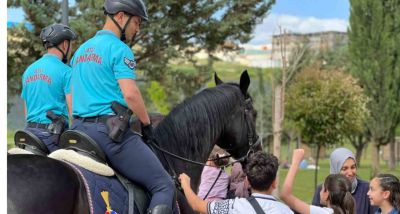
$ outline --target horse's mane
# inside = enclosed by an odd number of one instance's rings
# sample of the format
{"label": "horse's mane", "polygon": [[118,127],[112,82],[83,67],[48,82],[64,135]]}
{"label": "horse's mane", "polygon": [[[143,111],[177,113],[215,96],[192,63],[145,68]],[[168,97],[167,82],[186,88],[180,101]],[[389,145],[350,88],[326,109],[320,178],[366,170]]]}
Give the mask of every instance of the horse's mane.
{"label": "horse's mane", "polygon": [[155,129],[155,137],[158,143],[168,150],[193,160],[204,161],[200,158],[207,158],[211,148],[211,144],[215,143],[222,131],[227,120],[231,118],[236,105],[243,102],[244,98],[238,85],[233,83],[221,84],[216,87],[206,89],[191,97],[185,100],[174,108],[167,116]]}

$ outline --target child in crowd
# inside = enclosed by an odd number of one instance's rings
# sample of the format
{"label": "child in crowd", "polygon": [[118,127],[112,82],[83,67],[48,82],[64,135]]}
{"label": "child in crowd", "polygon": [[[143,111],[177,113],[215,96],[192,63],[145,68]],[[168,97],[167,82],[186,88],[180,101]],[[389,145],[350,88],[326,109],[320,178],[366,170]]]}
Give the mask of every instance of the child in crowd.
{"label": "child in crowd", "polygon": [[[355,157],[352,151],[346,148],[337,148],[331,153],[330,158],[330,174],[341,174],[345,176],[352,184],[351,193],[355,200],[356,206],[356,213],[369,214],[374,214],[377,209],[377,206],[371,206],[370,201],[368,198],[367,194],[369,187],[369,182],[361,179],[357,176],[357,166]],[[317,189],[314,194],[312,205],[319,206],[323,206],[320,202],[320,192],[323,186],[318,185]]]}
{"label": "child in crowd", "polygon": [[246,179],[250,186],[252,193],[251,197],[245,198],[226,199],[221,201],[204,201],[195,194],[191,188],[190,183],[190,178],[184,172],[180,176],[181,185],[183,189],[188,202],[194,211],[206,214],[254,214],[258,213],[277,214],[293,214],[293,212],[285,205],[279,201],[271,194],[278,186],[277,172],[279,166],[277,158],[271,154],[269,154],[259,151],[250,156],[247,162],[245,171],[247,175]]}
{"label": "child in crowd", "polygon": [[339,174],[331,174],[326,178],[324,183],[320,192],[320,198],[323,205],[328,207],[322,207],[310,205],[296,197],[292,193],[292,188],[294,181],[296,173],[299,168],[300,163],[304,156],[304,149],[297,149],[293,151],[292,164],[286,177],[283,186],[281,193],[281,199],[292,209],[300,213],[305,214],[336,214],[340,213],[347,214],[355,214],[355,202],[351,194],[351,184],[350,180],[343,175]]}
{"label": "child in crowd", "polygon": [[201,176],[201,182],[199,188],[198,196],[204,200],[211,201],[222,200],[226,198],[228,189],[229,181],[229,175],[220,167],[225,165],[229,163],[229,158],[221,158],[227,155],[224,150],[216,146],[215,146],[211,153],[207,162],[207,166],[204,167]]}
{"label": "child in crowd", "polygon": [[398,178],[393,175],[389,174],[380,174],[371,180],[369,190],[367,194],[369,197],[371,204],[374,205],[379,206],[379,209],[374,214],[398,214],[400,210],[400,182]]}
{"label": "child in crowd", "polygon": [[248,182],[246,182],[246,175],[243,170],[243,168],[240,162],[235,162],[237,163],[234,163],[231,170],[230,183],[228,193],[228,198],[233,198],[237,197],[246,198],[250,196],[250,188]]}

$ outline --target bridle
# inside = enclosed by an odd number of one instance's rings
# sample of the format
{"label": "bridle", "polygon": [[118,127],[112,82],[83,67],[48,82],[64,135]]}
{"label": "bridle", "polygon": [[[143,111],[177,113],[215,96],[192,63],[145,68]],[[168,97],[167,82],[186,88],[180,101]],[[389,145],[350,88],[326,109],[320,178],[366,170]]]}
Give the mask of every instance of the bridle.
{"label": "bridle", "polygon": [[[250,97],[247,97],[244,102],[244,107],[245,119],[247,130],[247,137],[249,149],[245,155],[241,157],[230,163],[226,164],[222,166],[214,166],[208,165],[204,163],[188,159],[175,154],[168,151],[158,146],[155,141],[150,141],[149,146],[156,149],[161,152],[167,164],[169,170],[177,188],[182,191],[178,177],[172,165],[166,157],[165,155],[168,155],[176,159],[189,163],[202,166],[209,166],[219,168],[221,170],[215,181],[208,192],[206,198],[214,186],[216,182],[225,168],[237,162],[242,162],[246,160],[251,154],[255,152],[256,148],[260,145],[261,141],[257,134],[255,132],[255,128],[254,124],[252,120],[252,101]],[[222,156],[212,160],[222,159],[231,157],[231,155],[226,156]],[[224,149],[229,152],[236,149],[238,147],[234,147],[229,149]]]}
{"label": "bridle", "polygon": [[[236,162],[240,162],[247,158],[248,157],[253,153],[255,152],[256,148],[260,145],[261,141],[259,137],[255,132],[255,128],[254,124],[252,120],[252,99],[249,97],[247,97],[244,102],[244,108],[245,106],[244,113],[247,130],[247,140],[249,147],[247,154],[237,159],[238,160],[232,163],[232,164]],[[224,149],[229,152],[238,148],[236,147],[232,147],[234,148]]]}
{"label": "bridle", "polygon": [[[233,162],[220,167],[218,168],[224,168],[228,166],[232,165],[237,162],[241,162],[255,151],[256,147],[260,145],[261,141],[261,140],[255,132],[255,128],[253,124],[252,125],[251,115],[252,101],[250,97],[248,97],[245,101],[245,118],[247,129],[247,136],[249,148],[248,152],[243,156],[237,159]],[[204,166],[211,166],[204,163],[188,159],[170,152],[158,146],[153,140],[150,144],[150,145],[158,150],[164,154],[166,154],[170,156],[188,163]],[[213,161],[217,160],[231,157],[231,155],[226,155],[228,156],[224,156],[213,159],[208,159]],[[238,147],[232,147],[234,148],[224,149],[227,151],[231,151],[236,149]]]}

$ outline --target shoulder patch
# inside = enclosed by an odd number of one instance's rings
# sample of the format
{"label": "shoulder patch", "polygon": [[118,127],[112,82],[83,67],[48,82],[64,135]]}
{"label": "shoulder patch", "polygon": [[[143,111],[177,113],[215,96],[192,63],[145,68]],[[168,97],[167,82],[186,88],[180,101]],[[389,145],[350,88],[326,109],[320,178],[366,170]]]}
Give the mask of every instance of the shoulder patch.
{"label": "shoulder patch", "polygon": [[124,57],[124,63],[131,69],[135,69],[136,67],[136,62],[133,60],[127,59],[129,58]]}

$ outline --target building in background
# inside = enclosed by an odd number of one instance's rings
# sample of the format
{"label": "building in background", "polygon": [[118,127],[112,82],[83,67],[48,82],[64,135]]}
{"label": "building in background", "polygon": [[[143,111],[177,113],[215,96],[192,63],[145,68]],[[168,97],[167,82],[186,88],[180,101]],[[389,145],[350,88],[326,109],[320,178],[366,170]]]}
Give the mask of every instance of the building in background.
{"label": "building in background", "polygon": [[[238,46],[236,43],[228,42],[220,47],[213,55],[218,58],[224,61],[229,62],[239,63],[247,66],[265,68],[282,67],[282,59],[281,42],[285,41],[286,47],[286,51],[284,51],[287,61],[293,52],[301,45],[307,45],[310,49],[311,52],[317,53],[322,50],[332,49],[347,45],[348,41],[347,33],[335,31],[327,31],[325,32],[320,32],[303,34],[297,33],[289,33],[277,35],[272,35],[272,44],[256,45],[244,44]],[[196,57],[203,59],[208,57],[208,55],[204,50],[196,54]]]}
{"label": "building in background", "polygon": [[[282,51],[288,60],[292,54],[300,45],[307,45],[312,52],[318,52],[324,50],[336,48],[348,44],[348,37],[346,32],[330,31],[325,32],[320,32],[303,34],[297,33],[289,33],[277,35],[272,35],[272,40],[271,61],[275,63],[273,67],[281,67],[282,63]],[[285,50],[281,51],[281,43],[284,43],[286,47]]]}

